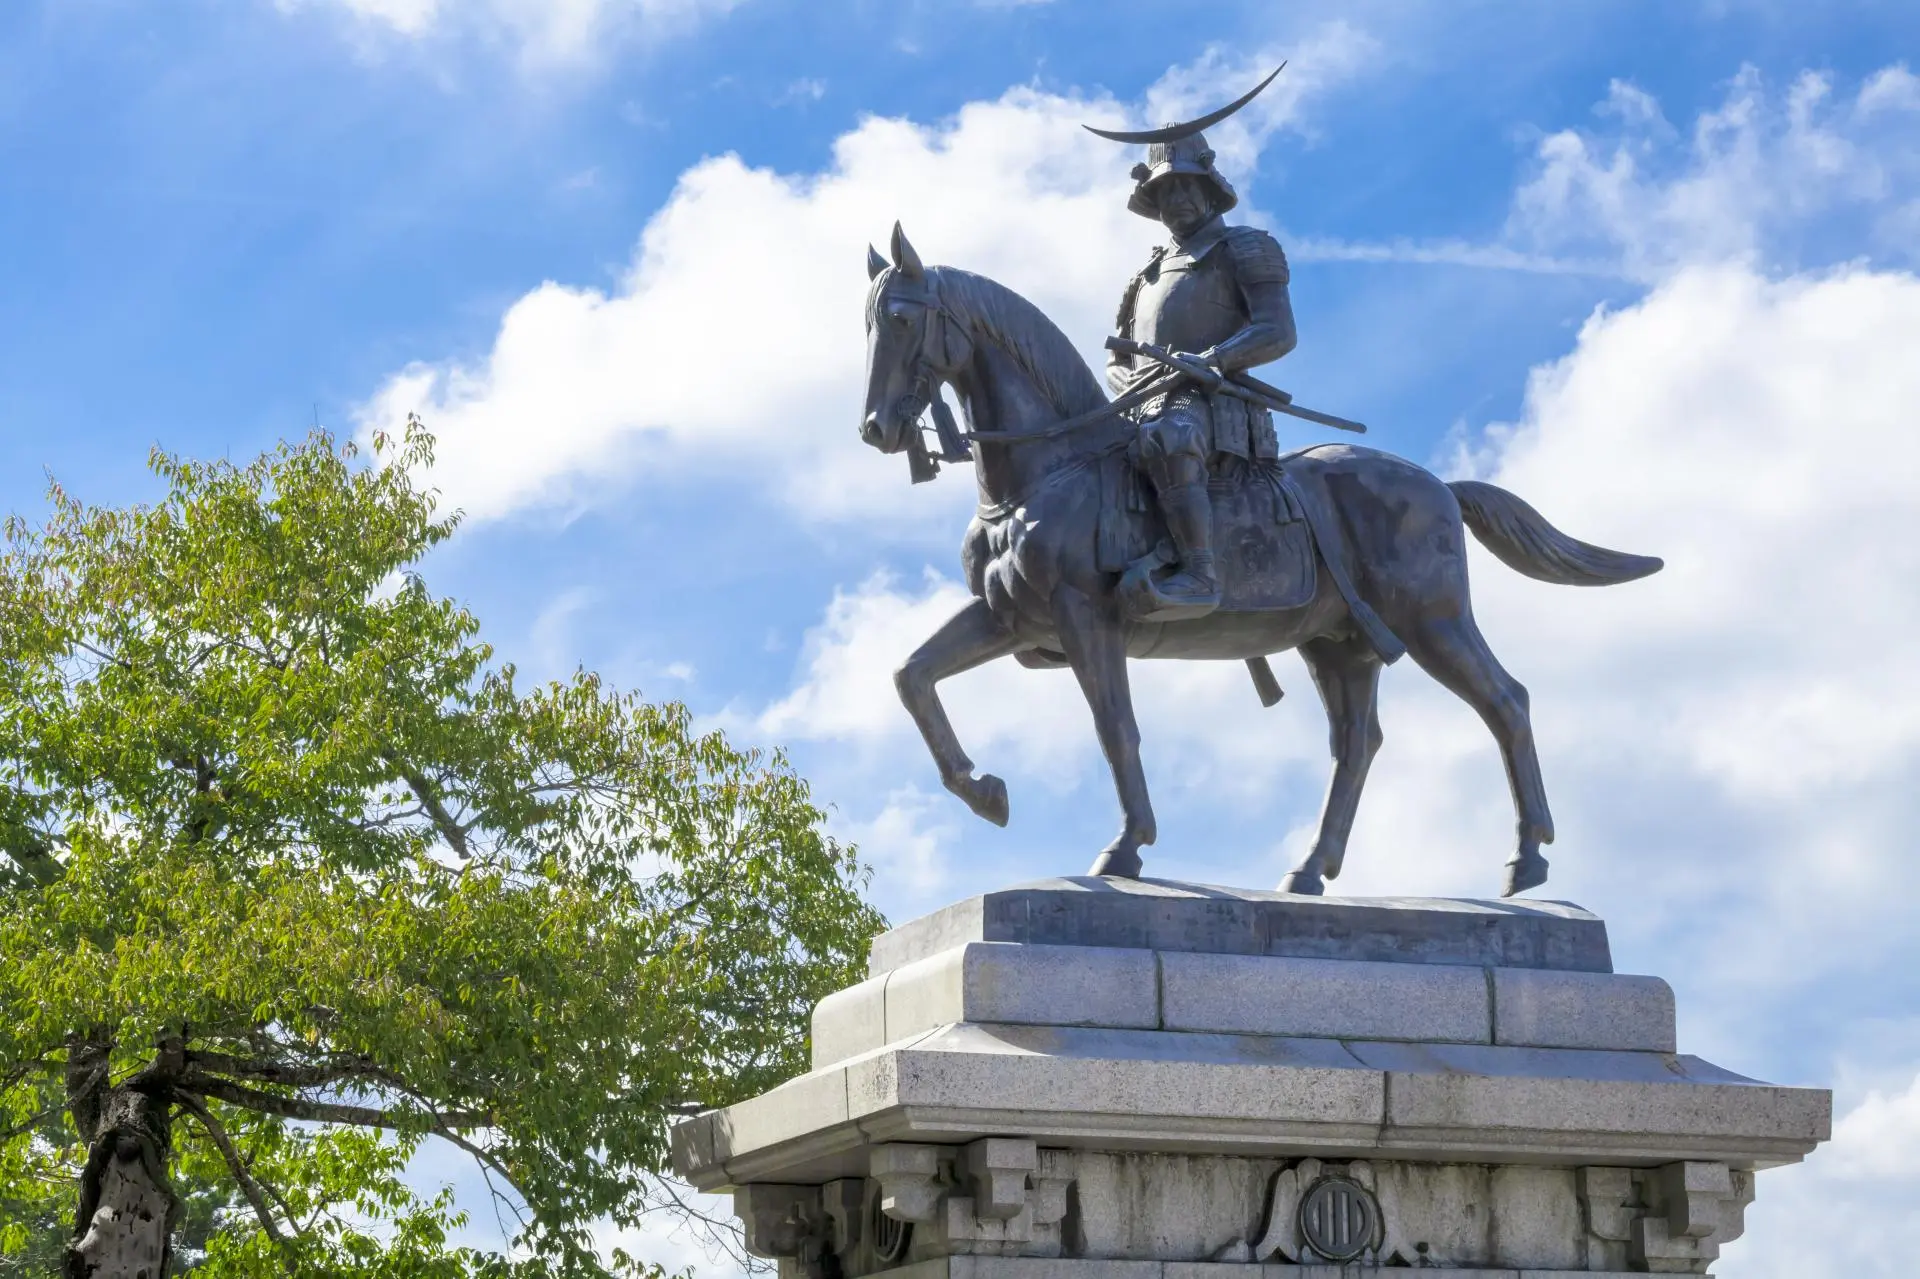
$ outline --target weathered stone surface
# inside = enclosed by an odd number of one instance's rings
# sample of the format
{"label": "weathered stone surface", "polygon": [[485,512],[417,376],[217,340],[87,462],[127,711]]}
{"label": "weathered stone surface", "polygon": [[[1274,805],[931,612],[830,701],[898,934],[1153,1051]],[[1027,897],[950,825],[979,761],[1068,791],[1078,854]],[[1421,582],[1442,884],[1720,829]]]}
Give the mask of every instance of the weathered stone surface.
{"label": "weathered stone surface", "polygon": [[[1070,1258],[968,1257],[935,1258],[887,1272],[895,1279],[1398,1279],[1407,1272],[1400,1267],[1127,1261]],[[1545,1279],[1557,1273],[1563,1279],[1566,1273],[1504,1268],[1446,1269],[1447,1279]],[[1622,1271],[1581,1271],[1582,1279],[1643,1279],[1639,1274]]]}
{"label": "weathered stone surface", "polygon": [[1658,1052],[1676,1052],[1676,1013],[1672,988],[1658,977],[1594,974],[1508,968],[1492,968],[1495,1043],[1520,1046],[1636,1050]]}
{"label": "weathered stone surface", "polygon": [[1152,1029],[1158,1022],[1156,959],[1153,951],[972,942],[892,971],[887,980],[885,1003],[885,1042],[954,1022],[972,1022]]}
{"label": "weathered stone surface", "polygon": [[[894,1117],[917,1125],[921,1114],[959,1120],[963,1111],[1054,1116],[1063,1128],[1084,1128],[1090,1137],[1140,1140],[1150,1130],[1173,1138],[1175,1127],[1252,1120],[1279,1139],[1289,1130],[1343,1130],[1363,1139],[1377,1130],[1383,1103],[1379,1073],[1361,1068],[1337,1041],[1194,1035],[1081,1028],[962,1025],[942,1029],[899,1050],[883,1052],[849,1067],[874,1082],[849,1088],[849,1115],[874,1132]],[[1182,1120],[1170,1128],[1166,1120],[1177,1114]]]}
{"label": "weathered stone surface", "polygon": [[1445,1042],[1488,1043],[1492,1041],[1492,1019],[1486,970],[1466,966],[1321,960],[1170,952],[1162,955],[1162,1023],[1166,1029],[1337,1038],[1430,1040]]}
{"label": "weathered stone surface", "polygon": [[1157,958],[1152,951],[972,942],[875,977],[828,997],[815,1008],[812,1033],[813,1064],[816,1069],[942,1025],[958,1022],[1076,1025],[1151,1029],[1159,1024]]}
{"label": "weathered stone surface", "polygon": [[[893,1143],[871,1149],[872,1178],[840,1178],[820,1186],[786,1183],[752,1185],[736,1190],[735,1203],[757,1255],[822,1262],[831,1248],[839,1275],[860,1279],[916,1263],[960,1255],[1168,1264],[1200,1278],[1251,1264],[1312,1267],[1334,1261],[1315,1249],[1331,1228],[1351,1273],[1373,1267],[1540,1274],[1605,1273],[1631,1268],[1699,1273],[1743,1227],[1741,1212],[1751,1196],[1752,1174],[1698,1162],[1654,1168],[1590,1168],[1040,1149],[1030,1140],[1000,1137],[958,1146]],[[1319,1217],[1321,1235],[1308,1226],[1309,1204],[1336,1185],[1357,1198],[1359,1216]],[[886,1219],[906,1225],[881,1255]],[[1618,1236],[1658,1243],[1628,1256]],[[1596,1193],[1603,1201],[1600,1214],[1589,1210]],[[1005,1185],[983,1189],[982,1176]]]}
{"label": "weathered stone surface", "polygon": [[1797,1159],[1830,1135],[1831,1097],[1825,1090],[1779,1087],[1746,1080],[1693,1057],[1640,1053],[1434,1045],[1352,1044],[1355,1055],[1388,1072],[1390,1100],[1380,1145],[1394,1151],[1456,1150],[1458,1138],[1467,1133],[1483,1157],[1502,1158],[1555,1146],[1562,1135],[1579,1146],[1587,1163],[1657,1161],[1660,1150],[1692,1149],[1696,1158],[1768,1166]]}
{"label": "weathered stone surface", "polygon": [[[716,1162],[723,1165],[743,1153],[770,1150],[850,1126],[846,1082],[841,1072],[815,1072],[804,1075],[766,1093],[711,1113],[711,1149]],[[742,1180],[779,1180],[765,1177],[750,1177]]]}
{"label": "weathered stone surface", "polygon": [[971,1022],[1168,1030],[1671,1052],[1675,1048],[1673,995],[1659,978],[1547,970],[1335,960],[972,941],[865,981],[822,1000],[813,1018],[813,1065],[819,1068],[948,1023]]}
{"label": "weathered stone surface", "polygon": [[737,1188],[758,1250],[777,1257],[784,1279],[1351,1279],[1435,1268],[1463,1279],[1623,1276],[1627,1272],[1704,1274],[1725,1242],[1740,1236],[1757,1169],[1798,1159],[1829,1134],[1830,1094],[1758,1083],[1675,1051],[1673,993],[1661,980],[1610,973],[1603,925],[1574,906],[1318,900],[1188,886],[1055,882],[976,899],[889,935],[875,951],[875,977],[822,1002],[814,1016],[815,1070],[761,1097],[675,1125],[675,1167],[702,1189]]}
{"label": "weathered stone surface", "polygon": [[971,941],[1145,949],[1177,952],[1611,972],[1605,923],[1579,907],[1557,902],[1317,897],[1151,880],[1060,878],[980,895],[896,928],[874,941],[869,972],[878,975]]}
{"label": "weathered stone surface", "polygon": [[1077,1252],[1096,1258],[1164,1259],[1169,1257],[1210,1258],[1235,1241],[1259,1239],[1268,1205],[1268,1186],[1280,1166],[1274,1160],[1148,1153],[1088,1153],[1075,1158],[1075,1192],[1080,1210]]}
{"label": "weathered stone surface", "polygon": [[886,990],[892,976],[889,972],[828,995],[814,1007],[811,1019],[811,1058],[814,1069],[881,1047],[889,1041],[886,1032]]}
{"label": "weathered stone surface", "polygon": [[759,1098],[711,1115],[712,1141],[705,1145],[692,1132],[675,1144],[682,1172],[703,1189],[748,1181],[824,1180],[867,1172],[857,1150],[877,1141],[965,1143],[987,1135],[1016,1134],[1075,1149],[1150,1149],[1186,1153],[1282,1153],[1508,1163],[1660,1164],[1692,1159],[1762,1167],[1798,1159],[1829,1134],[1830,1094],[1756,1083],[1692,1057],[1666,1054],[962,1023],[947,1026],[801,1078]]}

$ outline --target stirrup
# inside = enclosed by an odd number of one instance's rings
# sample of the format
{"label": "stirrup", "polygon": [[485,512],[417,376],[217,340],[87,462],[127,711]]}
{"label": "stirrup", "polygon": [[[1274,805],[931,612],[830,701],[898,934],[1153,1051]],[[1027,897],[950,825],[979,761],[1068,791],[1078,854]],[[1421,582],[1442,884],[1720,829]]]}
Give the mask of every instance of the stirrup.
{"label": "stirrup", "polygon": [[1210,589],[1203,592],[1167,592],[1146,573],[1136,577],[1130,574],[1131,580],[1123,582],[1120,593],[1122,603],[1131,617],[1140,622],[1163,623],[1190,620],[1205,616],[1216,610],[1221,602],[1221,593],[1217,582],[1210,583]]}

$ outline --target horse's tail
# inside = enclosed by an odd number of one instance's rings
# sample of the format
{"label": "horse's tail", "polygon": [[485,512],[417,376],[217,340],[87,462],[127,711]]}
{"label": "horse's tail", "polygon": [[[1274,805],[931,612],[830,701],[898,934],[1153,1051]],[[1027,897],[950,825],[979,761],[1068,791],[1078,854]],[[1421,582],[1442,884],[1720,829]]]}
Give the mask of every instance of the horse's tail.
{"label": "horse's tail", "polygon": [[1663,568],[1662,559],[1619,552],[1586,543],[1560,532],[1523,499],[1494,485],[1476,481],[1457,481],[1447,485],[1459,502],[1465,524],[1496,557],[1511,568],[1531,578],[1556,584],[1587,586],[1618,584],[1647,576]]}

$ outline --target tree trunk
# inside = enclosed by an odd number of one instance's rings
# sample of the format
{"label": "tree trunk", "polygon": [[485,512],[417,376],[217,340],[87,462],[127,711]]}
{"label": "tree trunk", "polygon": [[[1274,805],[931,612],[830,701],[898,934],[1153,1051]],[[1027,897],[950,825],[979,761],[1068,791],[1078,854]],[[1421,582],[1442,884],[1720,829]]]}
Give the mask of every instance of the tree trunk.
{"label": "tree trunk", "polygon": [[166,1279],[170,1259],[171,1235],[180,1208],[168,1175],[170,1148],[169,1104],[164,1083],[145,1072],[119,1086],[107,1085],[105,1048],[95,1040],[71,1048],[68,1070],[69,1108],[88,1146],[73,1237],[64,1259],[63,1279]]}

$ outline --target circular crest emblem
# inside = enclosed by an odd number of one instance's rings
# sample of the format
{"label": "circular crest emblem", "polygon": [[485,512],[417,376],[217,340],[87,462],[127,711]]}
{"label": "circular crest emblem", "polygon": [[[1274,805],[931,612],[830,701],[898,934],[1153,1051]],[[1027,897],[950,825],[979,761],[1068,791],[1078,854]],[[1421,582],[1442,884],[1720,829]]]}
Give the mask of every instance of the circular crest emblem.
{"label": "circular crest emblem", "polygon": [[1299,1210],[1299,1225],[1307,1244],[1328,1261],[1343,1262],[1354,1260],[1374,1242],[1380,1223],[1379,1209],[1371,1193],[1359,1183],[1342,1176],[1328,1176],[1315,1183],[1301,1200]]}

